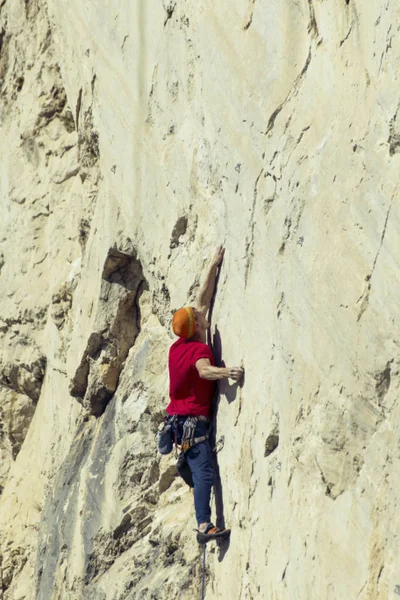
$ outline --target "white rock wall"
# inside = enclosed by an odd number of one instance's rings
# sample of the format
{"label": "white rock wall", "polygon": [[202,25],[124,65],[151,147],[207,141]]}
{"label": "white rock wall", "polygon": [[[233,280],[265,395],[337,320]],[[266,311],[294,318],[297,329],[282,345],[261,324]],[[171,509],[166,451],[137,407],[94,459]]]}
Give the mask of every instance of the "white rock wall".
{"label": "white rock wall", "polygon": [[[330,600],[394,600],[400,592],[398,527],[399,475],[399,305],[399,170],[400,134],[397,125],[400,10],[393,0],[287,1],[114,2],[7,0],[0,7],[1,178],[0,271],[1,296],[0,413],[1,460],[0,481],[0,581],[4,599],[74,599],[193,598],[200,595],[201,557],[192,532],[195,522],[190,493],[173,474],[174,457],[158,459],[153,436],[167,398],[167,359],[170,312],[193,297],[208,258],[220,242],[226,247],[213,313],[211,339],[217,360],[246,366],[244,386],[221,384],[216,423],[218,438],[225,436],[218,458],[220,483],[216,490],[217,519],[232,527],[231,544],[208,551],[206,598]],[[16,451],[10,423],[19,423]]]}

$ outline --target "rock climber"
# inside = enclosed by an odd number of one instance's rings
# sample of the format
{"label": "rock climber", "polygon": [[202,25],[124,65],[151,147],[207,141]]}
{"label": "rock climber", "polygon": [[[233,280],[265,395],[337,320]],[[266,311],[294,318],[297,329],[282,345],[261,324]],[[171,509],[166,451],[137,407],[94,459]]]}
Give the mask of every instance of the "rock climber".
{"label": "rock climber", "polygon": [[170,402],[166,410],[169,415],[177,415],[173,422],[172,431],[175,441],[181,447],[180,463],[185,463],[189,471],[189,477],[183,477],[194,489],[194,503],[198,526],[197,535],[198,542],[204,544],[210,540],[227,539],[231,530],[216,528],[211,521],[210,495],[213,482],[213,473],[211,449],[208,434],[216,380],[231,379],[238,381],[243,377],[244,371],[242,367],[216,367],[211,349],[206,342],[206,332],[210,325],[206,318],[209,310],[214,291],[217,273],[224,256],[224,247],[218,247],[203,285],[200,289],[195,307],[185,306],[174,313],[172,321],[173,332],[180,338],[169,349]]}

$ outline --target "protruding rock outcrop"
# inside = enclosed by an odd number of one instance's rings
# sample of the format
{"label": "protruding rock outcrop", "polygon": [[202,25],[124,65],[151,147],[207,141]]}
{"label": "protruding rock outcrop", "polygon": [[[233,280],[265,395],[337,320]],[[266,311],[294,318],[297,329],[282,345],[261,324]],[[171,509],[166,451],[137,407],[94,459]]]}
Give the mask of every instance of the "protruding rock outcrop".
{"label": "protruding rock outcrop", "polygon": [[140,330],[140,320],[139,301],[141,292],[144,288],[145,284],[141,265],[135,255],[132,256],[110,248],[103,268],[99,302],[94,323],[95,331],[90,335],[79,366],[71,383],[70,391],[71,395],[79,399],[92,415],[99,416],[103,413],[108,401],[116,390],[119,376],[125,360]]}

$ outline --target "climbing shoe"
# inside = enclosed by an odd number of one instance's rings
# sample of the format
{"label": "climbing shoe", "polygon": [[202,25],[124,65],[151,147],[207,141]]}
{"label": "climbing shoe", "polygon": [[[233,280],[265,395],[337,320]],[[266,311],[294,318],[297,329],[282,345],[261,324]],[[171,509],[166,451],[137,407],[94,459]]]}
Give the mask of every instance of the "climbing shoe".
{"label": "climbing shoe", "polygon": [[205,544],[212,540],[225,540],[229,538],[231,531],[228,529],[221,529],[216,527],[211,523],[209,523],[205,531],[201,532],[197,529],[197,540],[199,544]]}

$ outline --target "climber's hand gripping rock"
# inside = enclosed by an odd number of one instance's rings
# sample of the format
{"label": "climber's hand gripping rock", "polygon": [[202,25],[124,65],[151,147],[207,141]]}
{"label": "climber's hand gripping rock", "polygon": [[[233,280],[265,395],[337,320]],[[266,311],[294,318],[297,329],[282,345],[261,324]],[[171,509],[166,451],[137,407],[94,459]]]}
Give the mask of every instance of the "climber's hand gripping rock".
{"label": "climber's hand gripping rock", "polygon": [[229,369],[229,378],[235,380],[235,381],[239,381],[243,378],[244,374],[244,368],[242,367],[233,367]]}

